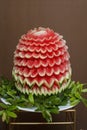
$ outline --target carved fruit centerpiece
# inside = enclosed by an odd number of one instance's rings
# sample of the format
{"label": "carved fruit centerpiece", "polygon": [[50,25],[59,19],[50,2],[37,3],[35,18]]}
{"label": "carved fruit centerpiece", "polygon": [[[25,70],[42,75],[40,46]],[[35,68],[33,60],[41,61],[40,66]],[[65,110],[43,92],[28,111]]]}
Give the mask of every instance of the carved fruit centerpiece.
{"label": "carved fruit centerpiece", "polygon": [[37,95],[47,95],[56,94],[59,92],[60,92],[65,89],[68,85],[71,78],[71,68],[69,58],[70,57],[68,51],[67,52],[68,46],[67,48],[66,41],[62,38],[64,37],[60,35],[52,30],[48,28],[44,28],[40,27],[29,31],[25,34],[21,36],[21,37],[14,53],[14,63],[13,72],[12,72],[16,82],[16,85],[17,89],[24,93],[28,93],[27,94],[31,93]]}
{"label": "carved fruit centerpiece", "polygon": [[15,50],[14,55],[14,62],[12,72],[12,74],[14,78],[10,81],[6,79],[0,78],[0,98],[3,103],[0,103],[0,107],[5,110],[0,110],[0,116],[2,116],[2,121],[6,121],[7,123],[10,121],[10,117],[14,118],[18,117],[17,116],[15,112],[17,110],[26,110],[35,112],[36,111],[42,112],[43,117],[47,120],[46,121],[50,122],[52,121],[52,117],[51,113],[55,113],[56,114],[61,110],[69,109],[69,108],[73,107],[79,103],[81,101],[87,108],[87,99],[83,97],[85,96],[82,94],[87,93],[87,88],[85,88],[85,84],[82,84],[79,82],[72,81],[71,76],[71,66],[69,58],[70,58],[68,51],[68,46],[67,48],[66,42],[61,35],[48,28],[44,28],[40,27],[29,31],[25,34],[21,36]]}

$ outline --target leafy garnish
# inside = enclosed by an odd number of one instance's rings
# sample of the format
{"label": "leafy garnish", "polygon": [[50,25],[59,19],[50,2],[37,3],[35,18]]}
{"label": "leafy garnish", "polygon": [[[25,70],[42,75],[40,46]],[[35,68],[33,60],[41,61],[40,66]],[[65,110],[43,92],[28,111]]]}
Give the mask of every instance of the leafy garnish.
{"label": "leafy garnish", "polygon": [[52,117],[51,113],[57,114],[58,112],[59,114],[59,106],[64,106],[70,103],[72,107],[73,106],[77,105],[81,100],[86,107],[87,107],[87,99],[85,98],[84,97],[84,93],[86,93],[87,92],[87,88],[85,88],[85,85],[78,82],[72,81],[68,84],[67,88],[60,93],[58,93],[54,95],[52,95],[54,94],[45,96],[43,95],[36,95],[38,96],[31,94],[33,93],[28,94],[24,94],[17,90],[15,86],[15,83],[12,79],[11,81],[5,78],[1,78],[0,81],[0,96],[1,100],[2,98],[6,100],[6,104],[2,102],[0,104],[0,109],[1,107],[0,114],[1,118],[2,116],[2,121],[6,121],[8,123],[11,117],[12,118],[17,118],[17,116],[15,112],[19,110],[18,107],[24,107],[29,108],[36,107],[36,111],[38,111],[42,112],[42,116],[46,119],[47,122],[51,122],[52,121]]}

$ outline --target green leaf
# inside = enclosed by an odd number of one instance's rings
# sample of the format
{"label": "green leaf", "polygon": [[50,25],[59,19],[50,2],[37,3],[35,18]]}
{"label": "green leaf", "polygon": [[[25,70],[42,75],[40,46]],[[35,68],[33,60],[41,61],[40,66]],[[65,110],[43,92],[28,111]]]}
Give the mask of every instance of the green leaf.
{"label": "green leaf", "polygon": [[72,102],[74,102],[76,99],[76,97],[71,97],[70,100]]}
{"label": "green leaf", "polygon": [[69,85],[69,89],[73,88],[74,84],[75,86],[75,81],[71,81],[71,83]]}
{"label": "green leaf", "polygon": [[29,99],[30,103],[34,104],[34,98],[32,93],[29,94]]}
{"label": "green leaf", "polygon": [[86,89],[82,89],[81,93],[82,92],[84,93],[87,92],[87,87]]}
{"label": "green leaf", "polygon": [[68,102],[69,100],[66,96],[65,98],[61,100],[60,105],[63,106],[65,106]]}
{"label": "green leaf", "polygon": [[76,98],[81,99],[81,96],[79,92],[76,92],[75,95]]}
{"label": "green leaf", "polygon": [[3,123],[6,119],[6,112],[3,112],[2,117],[2,118]]}
{"label": "green leaf", "polygon": [[0,106],[5,109],[8,107],[6,104],[2,103],[0,103]]}
{"label": "green leaf", "polygon": [[13,118],[17,118],[17,116],[14,112],[8,111],[7,110],[7,115]]}
{"label": "green leaf", "polygon": [[52,117],[49,111],[47,110],[43,111],[42,112],[43,117],[48,121],[46,122],[52,122]]}
{"label": "green leaf", "polygon": [[0,116],[2,116],[3,112],[3,110],[0,111]]}
{"label": "green leaf", "polygon": [[87,107],[87,99],[86,99],[82,97],[81,99],[84,105]]}
{"label": "green leaf", "polygon": [[58,114],[59,113],[58,108],[53,108],[49,109],[50,113]]}
{"label": "green leaf", "polygon": [[77,105],[80,101],[79,99],[75,99],[72,103],[71,101],[71,105],[73,106]]}
{"label": "green leaf", "polygon": [[17,106],[10,105],[8,109],[10,111],[12,111],[17,110]]}
{"label": "green leaf", "polygon": [[14,98],[13,92],[12,91],[8,91],[7,94],[13,98]]}

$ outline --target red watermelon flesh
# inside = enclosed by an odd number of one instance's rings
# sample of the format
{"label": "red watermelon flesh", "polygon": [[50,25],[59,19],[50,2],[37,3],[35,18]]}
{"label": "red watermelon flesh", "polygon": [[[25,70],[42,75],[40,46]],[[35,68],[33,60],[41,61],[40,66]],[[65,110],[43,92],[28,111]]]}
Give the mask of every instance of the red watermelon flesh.
{"label": "red watermelon flesh", "polygon": [[52,30],[48,28],[44,28],[40,27],[29,31],[29,32],[21,37],[14,53],[14,63],[13,70],[12,72],[15,79],[16,85],[16,86],[21,92],[26,93],[32,93],[38,95],[46,95],[55,94],[62,91],[63,90],[67,87],[71,77],[71,67],[69,59],[70,57],[68,52],[68,48],[65,41],[62,36]]}

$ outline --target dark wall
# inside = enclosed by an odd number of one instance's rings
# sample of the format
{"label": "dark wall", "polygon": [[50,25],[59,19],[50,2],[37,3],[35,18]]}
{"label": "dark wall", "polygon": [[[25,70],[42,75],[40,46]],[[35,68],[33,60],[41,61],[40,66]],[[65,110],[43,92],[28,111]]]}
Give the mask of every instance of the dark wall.
{"label": "dark wall", "polygon": [[[19,39],[21,35],[27,32],[28,30],[38,26],[49,27],[63,35],[65,40],[67,41],[67,45],[69,46],[69,50],[71,57],[71,61],[73,72],[73,74],[72,79],[78,81],[78,80],[83,83],[87,82],[87,31],[87,1],[85,0],[0,0],[0,75],[4,75],[10,78],[11,78],[11,74],[13,63],[13,51],[14,51]],[[81,103],[77,108],[77,129],[80,130],[81,128],[85,130],[87,129],[86,117],[87,115],[87,110]]]}

